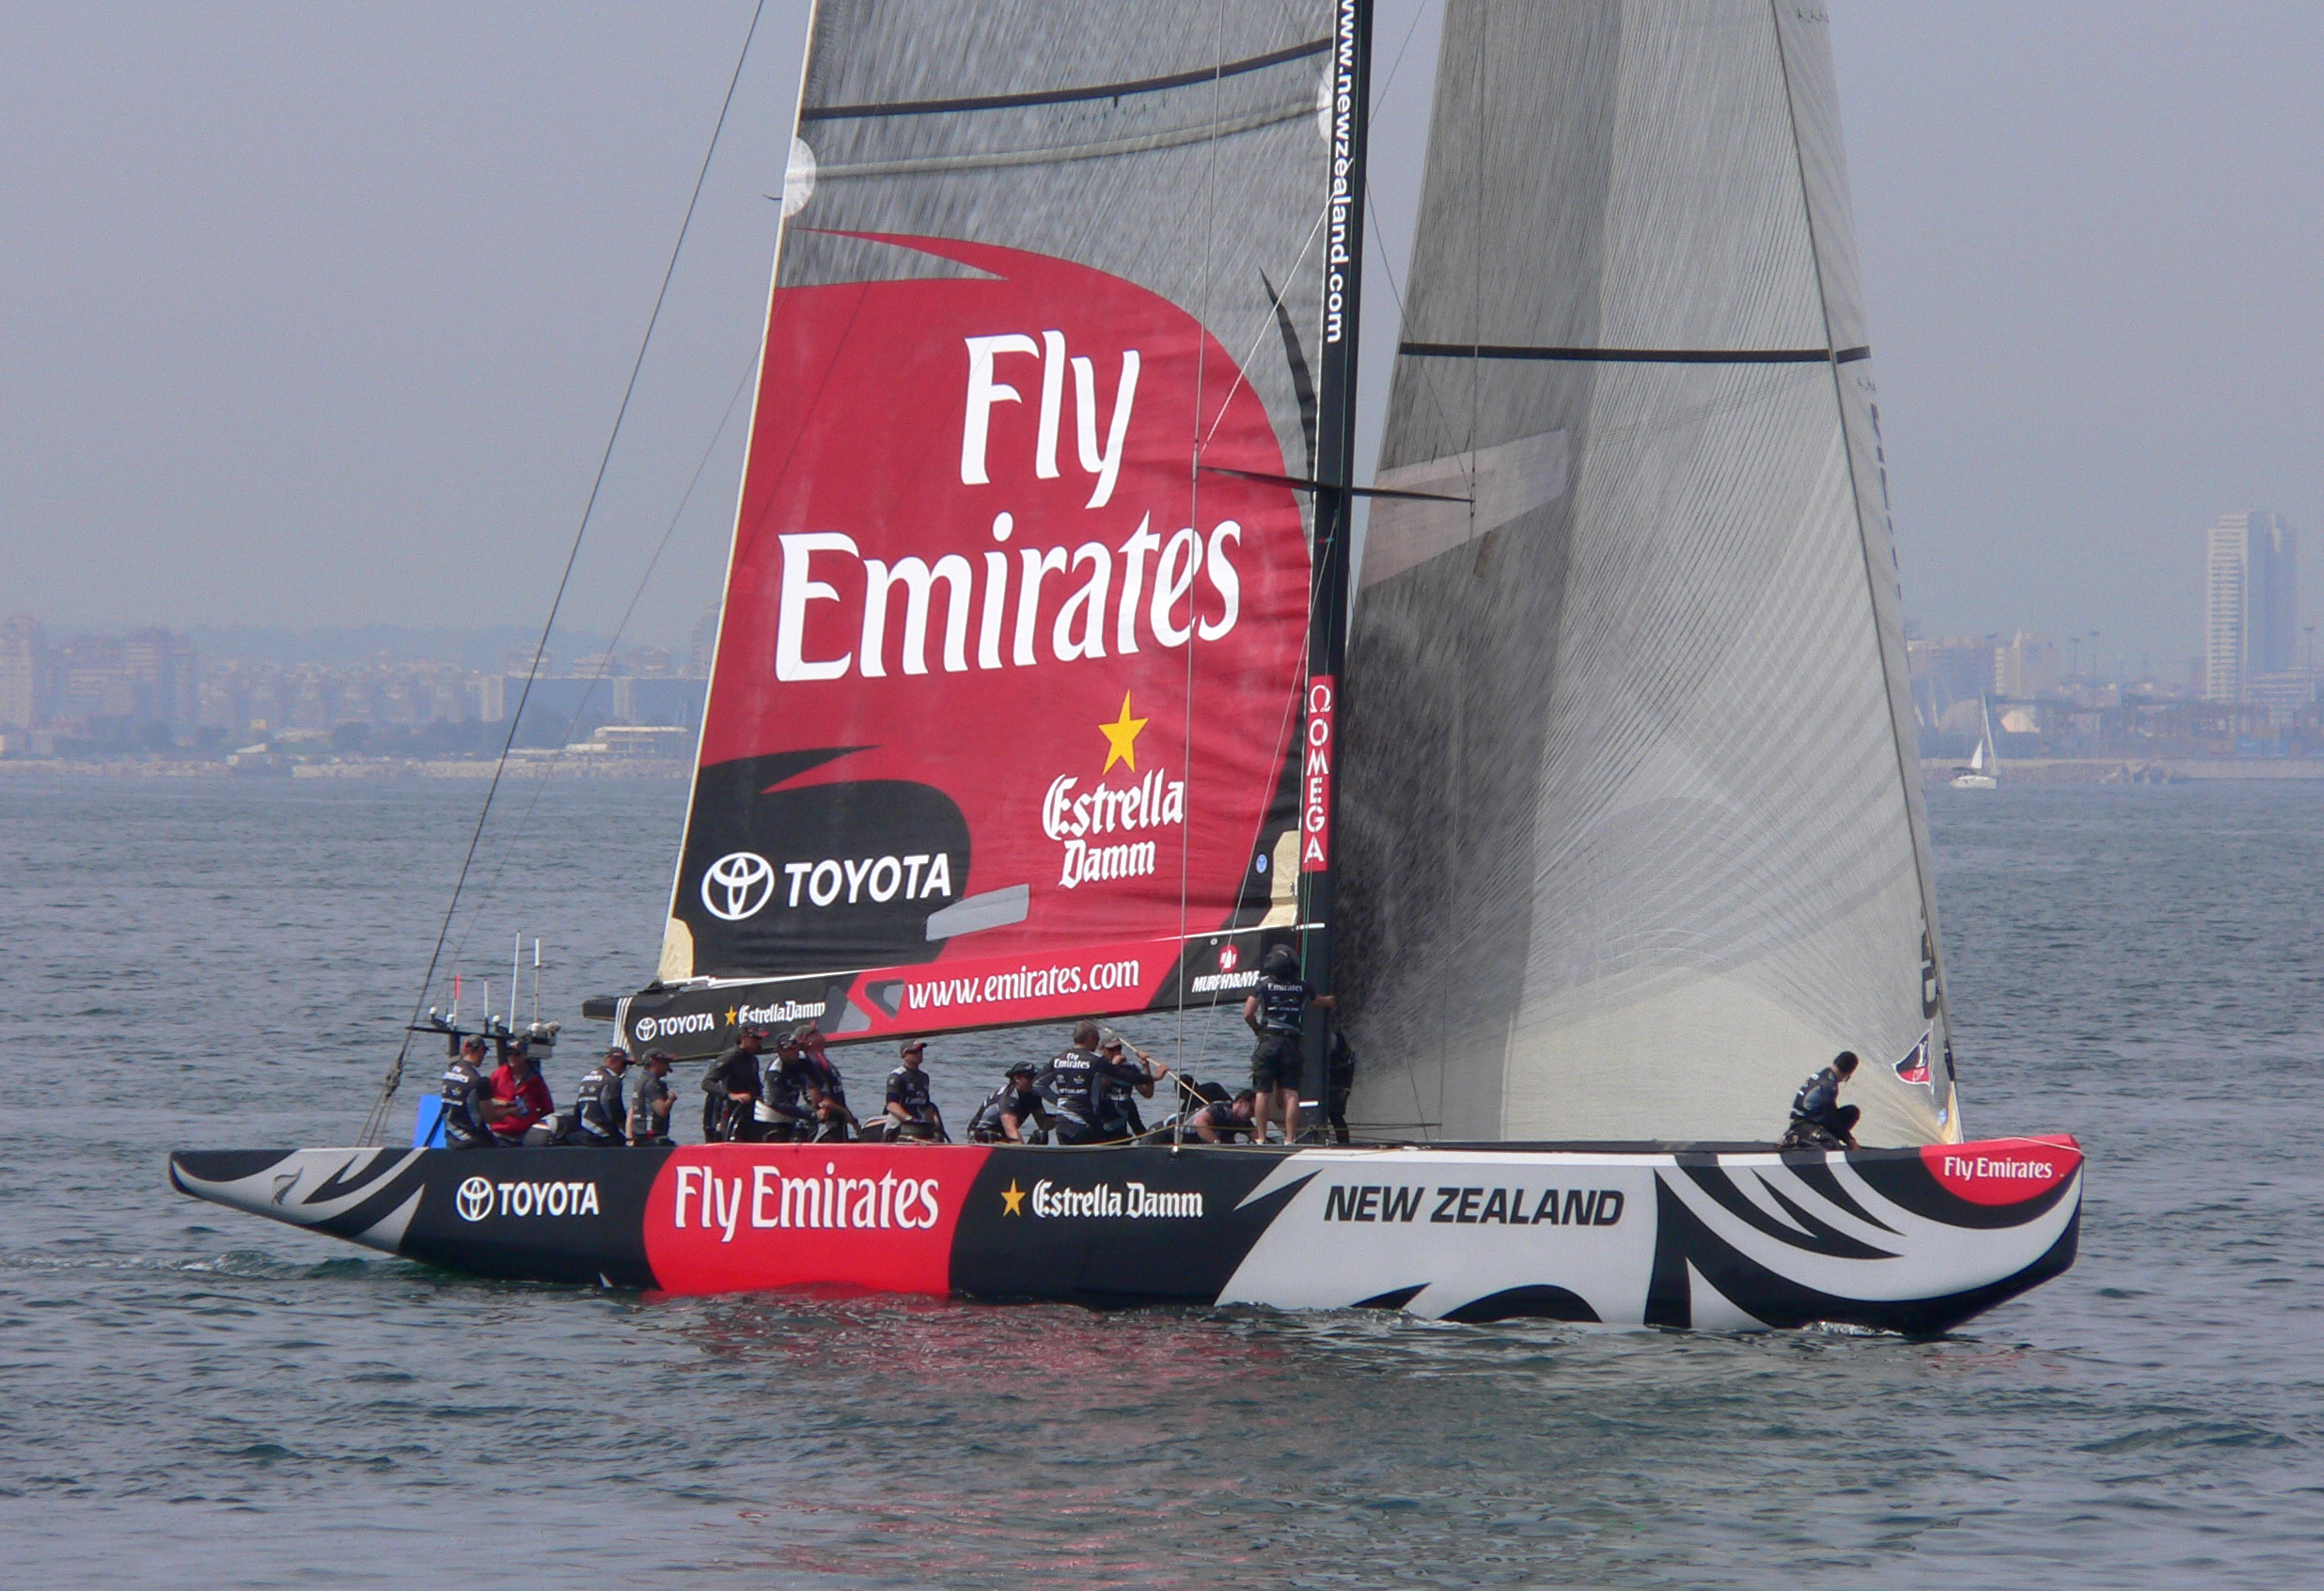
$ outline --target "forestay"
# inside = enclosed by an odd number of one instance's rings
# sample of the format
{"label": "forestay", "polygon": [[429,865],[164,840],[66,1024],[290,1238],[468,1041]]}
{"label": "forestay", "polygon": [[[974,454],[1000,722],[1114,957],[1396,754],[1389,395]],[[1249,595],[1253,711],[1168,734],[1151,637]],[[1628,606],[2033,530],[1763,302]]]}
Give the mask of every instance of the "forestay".
{"label": "forestay", "polygon": [[1373,509],[1351,646],[1342,810],[1341,964],[1362,1068],[1355,1112],[1374,1124],[1421,1122],[1451,1139],[1774,1139],[1798,1081],[1844,1047],[1860,1052],[1864,1142],[1900,1144],[1959,1137],[1877,431],[1822,8],[1730,0],[1621,0],[1535,8],[1449,0],[1421,214],[1378,482],[1474,499],[1466,504],[1383,500]]}
{"label": "forestay", "polygon": [[1248,982],[1225,932],[1292,918],[1287,759],[1295,735],[1309,582],[1306,510],[1283,480],[1311,474],[1331,12],[1320,0],[1259,7],[1144,0],[824,0],[818,8],[785,189],[782,238],[697,781],[660,964],[662,980],[750,980],[741,993],[639,997],[657,1032],[707,1044],[742,1016],[822,1013],[826,1032],[864,1034],[1138,1009],[1184,995],[1197,954],[1211,984]]}

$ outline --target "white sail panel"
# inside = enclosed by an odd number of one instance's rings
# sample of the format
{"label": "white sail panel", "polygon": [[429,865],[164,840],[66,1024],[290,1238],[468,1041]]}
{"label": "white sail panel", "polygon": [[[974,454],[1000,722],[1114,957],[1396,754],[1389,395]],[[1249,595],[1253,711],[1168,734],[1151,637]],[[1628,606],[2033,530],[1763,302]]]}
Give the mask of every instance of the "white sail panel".
{"label": "white sail panel", "polygon": [[[1342,815],[1347,1016],[1365,1063],[1353,1110],[1366,1122],[1421,1124],[1448,1139],[1774,1139],[1798,1081],[1843,1048],[1858,1050],[1866,1142],[1914,1142],[1957,1136],[1883,484],[1823,24],[1767,5],[1632,0],[1516,8],[1449,5],[1422,206],[1381,477],[1468,480],[1469,526],[1447,525],[1444,505],[1384,500],[1375,507],[1351,648]],[[1557,492],[1536,467],[1530,501],[1491,467],[1521,442],[1559,435]]]}

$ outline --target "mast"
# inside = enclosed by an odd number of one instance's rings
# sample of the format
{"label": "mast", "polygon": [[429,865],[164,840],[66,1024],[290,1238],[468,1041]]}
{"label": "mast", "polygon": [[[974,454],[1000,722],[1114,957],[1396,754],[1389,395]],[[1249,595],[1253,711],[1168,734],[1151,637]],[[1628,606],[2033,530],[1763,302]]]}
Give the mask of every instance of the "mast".
{"label": "mast", "polygon": [[[1334,29],[1330,189],[1318,399],[1317,492],[1300,811],[1302,974],[1320,995],[1334,989],[1331,932],[1336,889],[1330,848],[1336,802],[1336,721],[1346,645],[1352,521],[1373,11],[1373,0],[1336,0]],[[1327,1097],[1332,1011],[1320,1007],[1307,1027],[1300,1102],[1305,1111],[1319,1111]]]}

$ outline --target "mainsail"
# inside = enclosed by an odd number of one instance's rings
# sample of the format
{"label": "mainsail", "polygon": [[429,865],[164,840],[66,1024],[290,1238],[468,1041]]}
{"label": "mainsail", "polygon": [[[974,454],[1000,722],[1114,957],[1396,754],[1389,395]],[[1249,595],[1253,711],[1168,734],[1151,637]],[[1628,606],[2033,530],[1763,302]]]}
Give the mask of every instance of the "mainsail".
{"label": "mainsail", "polygon": [[1378,484],[1469,498],[1466,504],[1384,500],[1373,509],[1350,647],[1341,799],[1341,985],[1362,1065],[1354,1113],[1466,1140],[1774,1139],[1798,1081],[1843,1048],[1859,1051],[1863,1142],[1899,1144],[1959,1137],[1878,435],[1822,8],[1744,0],[1603,0],[1531,8],[1448,0],[1423,194]]}
{"label": "mainsail", "polygon": [[1258,928],[1288,929],[1296,914],[1291,770],[1309,605],[1309,509],[1291,483],[1312,476],[1334,9],[1320,0],[1255,7],[1165,0],[823,0],[811,34],[753,425],[693,800],[654,990],[630,1000],[621,1020],[632,1041],[715,1043],[735,1022],[820,1013],[826,1032],[864,1034],[1021,1021],[1240,993]]}

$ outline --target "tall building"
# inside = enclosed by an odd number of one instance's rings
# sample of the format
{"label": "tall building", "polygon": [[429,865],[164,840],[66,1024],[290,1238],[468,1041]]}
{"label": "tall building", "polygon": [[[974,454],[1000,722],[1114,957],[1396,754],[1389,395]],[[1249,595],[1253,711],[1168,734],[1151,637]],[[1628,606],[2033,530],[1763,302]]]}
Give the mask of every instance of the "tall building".
{"label": "tall building", "polygon": [[721,605],[714,603],[708,607],[698,621],[693,632],[687,671],[691,677],[708,679],[713,667],[721,614]]}
{"label": "tall building", "polygon": [[2206,700],[2229,704],[2247,701],[2255,676],[2285,674],[2297,666],[2297,534],[2280,515],[2255,511],[2223,515],[2206,534],[2204,693]]}
{"label": "tall building", "polygon": [[30,730],[40,726],[46,715],[45,664],[46,651],[41,626],[29,616],[20,615],[0,623],[0,729]]}
{"label": "tall building", "polygon": [[2020,699],[2036,698],[2057,690],[2062,678],[2057,645],[2044,635],[2020,631],[2014,634],[2009,641],[1992,648],[1994,691],[2002,697]]}

